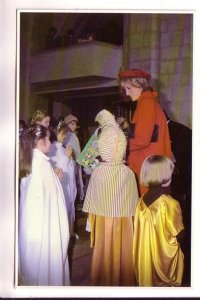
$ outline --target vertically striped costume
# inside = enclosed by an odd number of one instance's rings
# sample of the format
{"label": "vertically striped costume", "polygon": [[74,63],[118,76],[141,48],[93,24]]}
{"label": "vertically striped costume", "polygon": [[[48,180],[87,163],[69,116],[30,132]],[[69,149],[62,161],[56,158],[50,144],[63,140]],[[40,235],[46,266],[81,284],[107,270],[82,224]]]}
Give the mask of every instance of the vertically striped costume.
{"label": "vertically striped costume", "polygon": [[132,259],[133,225],[133,218],[138,197],[137,187],[134,173],[128,167],[124,165],[123,161],[126,149],[126,139],[124,134],[116,122],[112,114],[105,110],[103,110],[97,115],[96,120],[101,126],[102,130],[98,139],[98,146],[100,155],[103,161],[93,172],[89,183],[84,203],[83,210],[89,213],[89,222],[91,226],[91,244],[94,248],[92,261],[91,274],[91,285],[108,285],[112,286],[125,285],[134,285],[134,273]]}

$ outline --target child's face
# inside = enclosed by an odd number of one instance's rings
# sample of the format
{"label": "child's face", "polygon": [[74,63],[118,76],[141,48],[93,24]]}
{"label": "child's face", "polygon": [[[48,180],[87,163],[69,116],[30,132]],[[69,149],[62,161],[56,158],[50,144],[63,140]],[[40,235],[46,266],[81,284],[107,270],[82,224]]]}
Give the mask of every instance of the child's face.
{"label": "child's face", "polygon": [[77,129],[77,122],[75,121],[70,122],[68,125],[67,125],[69,129],[73,132]]}
{"label": "child's face", "polygon": [[50,127],[49,126],[50,121],[50,117],[48,116],[44,117],[40,122],[36,122],[39,124],[45,127],[46,128]]}
{"label": "child's face", "polygon": [[49,139],[49,133],[45,138],[38,140],[37,145],[37,147],[41,152],[46,153],[49,151],[51,144],[50,140]]}
{"label": "child's face", "polygon": [[62,131],[58,133],[57,136],[57,141],[61,143],[63,143],[65,138],[65,134],[64,131]]}

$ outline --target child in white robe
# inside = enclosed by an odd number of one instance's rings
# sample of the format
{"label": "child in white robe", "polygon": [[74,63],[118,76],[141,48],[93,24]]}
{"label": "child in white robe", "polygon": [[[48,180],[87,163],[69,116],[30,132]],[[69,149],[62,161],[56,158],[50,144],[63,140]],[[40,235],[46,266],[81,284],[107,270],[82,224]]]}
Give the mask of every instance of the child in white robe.
{"label": "child in white robe", "polygon": [[50,158],[53,168],[58,168],[62,170],[63,176],[61,180],[61,183],[63,190],[65,198],[66,206],[68,214],[69,225],[70,235],[78,239],[78,235],[74,233],[75,211],[75,201],[77,192],[76,181],[76,164],[72,157],[72,147],[68,145],[64,148],[63,144],[67,130],[66,125],[61,121],[58,125],[56,129],[56,134],[57,140],[51,146],[50,150],[48,154]]}
{"label": "child in white robe", "polygon": [[[76,116],[71,115],[67,115],[64,120],[64,122],[66,125],[68,130],[65,137],[64,143],[65,145],[69,145],[71,146],[73,151],[73,156],[75,162],[77,158],[81,152],[81,149],[78,137],[76,131],[78,127],[78,120]],[[84,198],[84,184],[82,176],[82,166],[76,163],[76,174],[77,188],[80,201],[82,202]]]}
{"label": "child in white robe", "polygon": [[70,285],[68,257],[67,253],[69,240],[69,233],[68,218],[63,191],[59,179],[51,166],[49,159],[46,155],[51,144],[49,140],[49,131],[41,125],[33,125],[24,132],[20,139],[19,168],[19,174],[21,179],[20,190],[19,233],[19,285],[44,286],[59,286]]}

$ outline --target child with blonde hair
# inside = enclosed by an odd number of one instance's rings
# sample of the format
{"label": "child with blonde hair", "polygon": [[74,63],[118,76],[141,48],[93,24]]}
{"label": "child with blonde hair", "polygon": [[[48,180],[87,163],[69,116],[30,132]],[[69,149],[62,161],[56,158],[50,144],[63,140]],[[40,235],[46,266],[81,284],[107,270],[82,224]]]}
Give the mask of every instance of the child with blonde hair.
{"label": "child with blonde hair", "polygon": [[38,124],[43,126],[47,128],[49,127],[50,121],[50,117],[48,113],[44,110],[38,110],[40,109],[36,110],[31,120],[30,124],[33,125]]}
{"label": "child with blonde hair", "polygon": [[140,181],[149,190],[142,196],[137,205],[135,214],[134,223],[133,252],[133,259],[137,282],[138,286],[180,286],[182,282],[183,271],[184,267],[184,257],[180,246],[181,238],[184,227],[182,220],[182,214],[180,206],[178,202],[170,196],[166,194],[166,187],[169,186],[174,166],[173,162],[165,156],[157,155],[153,155],[146,158],[142,165],[140,176]]}
{"label": "child with blonde hair", "polygon": [[[47,111],[43,109],[37,109],[34,114],[32,118],[31,119],[30,123],[31,125],[35,125],[38,124],[43,126],[49,130],[50,134],[50,138],[49,138],[51,143],[53,143],[54,142],[56,138],[55,139],[55,134],[51,128],[50,130],[50,123],[51,119]],[[61,181],[63,177],[63,173],[61,168],[54,168],[54,171],[59,178]]]}

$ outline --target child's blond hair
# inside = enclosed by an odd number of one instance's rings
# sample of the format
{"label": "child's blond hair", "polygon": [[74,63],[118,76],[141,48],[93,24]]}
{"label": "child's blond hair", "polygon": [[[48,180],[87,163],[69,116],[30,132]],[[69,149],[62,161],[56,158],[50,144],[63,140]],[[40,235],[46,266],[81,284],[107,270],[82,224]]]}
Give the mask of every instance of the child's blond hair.
{"label": "child's blond hair", "polygon": [[38,124],[37,123],[42,121],[45,117],[49,116],[47,112],[46,111],[41,109],[42,110],[36,110],[36,111],[33,116],[30,123],[32,125]]}
{"label": "child's blond hair", "polygon": [[174,164],[173,163],[170,159],[165,156],[161,155],[153,155],[146,158],[143,163],[142,166],[140,174],[140,183],[147,187],[160,185],[163,186],[169,186],[174,168]]}

